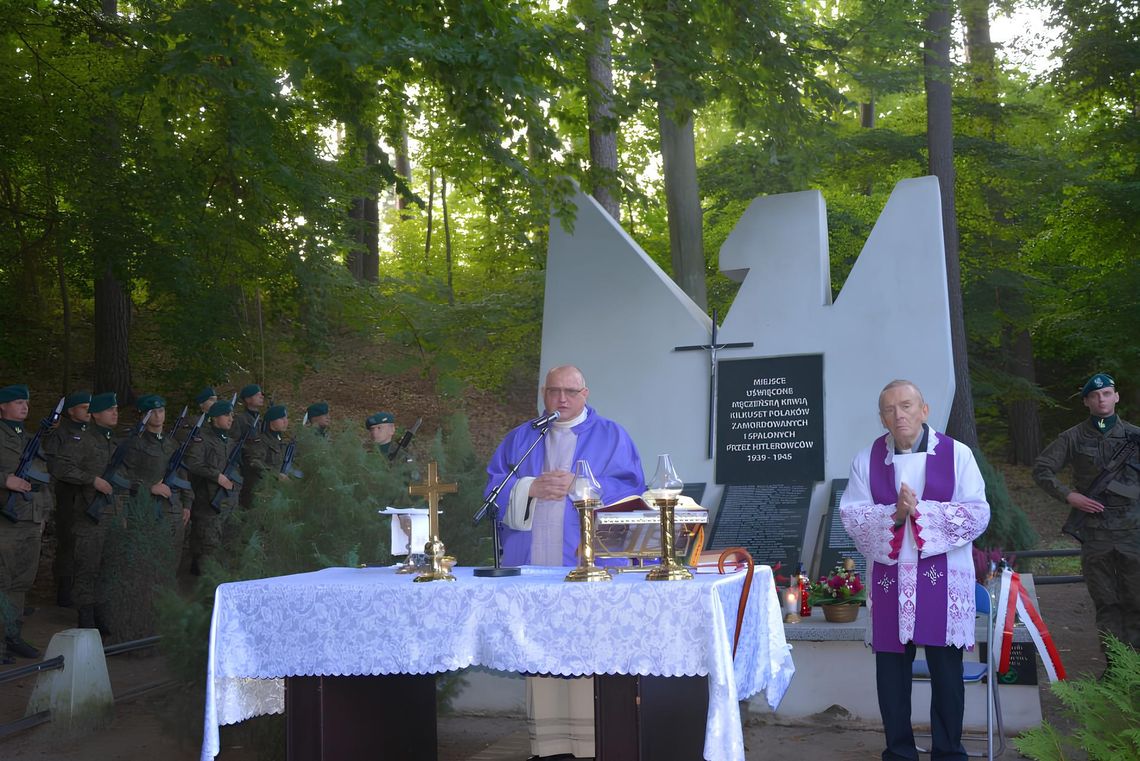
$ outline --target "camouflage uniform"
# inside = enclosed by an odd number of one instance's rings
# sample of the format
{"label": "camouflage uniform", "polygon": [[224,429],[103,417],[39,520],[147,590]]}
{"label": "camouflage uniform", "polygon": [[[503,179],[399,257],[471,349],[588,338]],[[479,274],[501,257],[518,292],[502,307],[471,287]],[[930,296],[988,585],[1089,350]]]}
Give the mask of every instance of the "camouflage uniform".
{"label": "camouflage uniform", "polygon": [[[1086,515],[1082,531],[1081,564],[1087,587],[1095,606],[1098,631],[1111,633],[1134,648],[1140,648],[1140,495],[1140,475],[1134,466],[1125,465],[1105,491],[1094,498],[1106,506],[1103,513]],[[1140,428],[1121,420],[1105,433],[1100,432],[1090,418],[1065,431],[1040,454],[1033,469],[1034,480],[1047,492],[1063,503],[1071,490],[1093,497],[1086,491],[1126,439],[1126,433],[1140,434]],[[1057,476],[1068,465],[1072,465],[1072,486],[1064,484]]]}
{"label": "camouflage uniform", "polygon": [[115,450],[112,431],[94,424],[79,426],[73,424],[59,439],[52,463],[52,475],[57,481],[56,493],[59,514],[68,513],[73,535],[74,569],[73,597],[76,606],[81,612],[81,619],[88,623],[93,620],[83,612],[86,607],[89,611],[96,603],[96,585],[102,561],[102,554],[107,528],[114,508],[106,509],[97,524],[86,512],[87,508],[96,497],[97,493],[93,485],[94,479],[102,475]]}
{"label": "camouflage uniform", "polygon": [[[133,444],[124,458],[123,475],[131,484],[132,495],[140,492],[145,495],[150,494],[150,488],[165,478],[167,465],[179,447],[179,443],[173,437],[144,430]],[[151,495],[151,499],[156,500],[156,509],[169,524],[174,550],[174,569],[178,568],[186,530],[182,518],[182,494],[173,489],[170,500]]]}
{"label": "camouflage uniform", "polygon": [[237,445],[237,438],[211,425],[203,428],[191,442],[185,455],[185,465],[190,478],[194,495],[192,507],[191,552],[195,559],[215,554],[221,548],[225,518],[232,512],[237,501],[238,485],[220,504],[221,511],[217,512],[210,504],[220,488],[217,478],[224,470],[230,454]]}
{"label": "camouflage uniform", "polygon": [[[28,501],[20,495],[15,501],[14,508],[17,518],[15,522],[0,517],[0,593],[6,597],[14,615],[5,637],[0,637],[0,660],[4,657],[6,637],[19,637],[20,618],[25,606],[25,595],[34,582],[38,568],[44,522],[51,508],[51,495],[46,486],[41,486]],[[30,438],[23,424],[15,421],[0,421],[0,505],[6,505],[12,493],[4,485],[8,476],[15,474],[27,442]]]}
{"label": "camouflage uniform", "polygon": [[[279,431],[267,431],[248,440],[243,451],[243,461],[247,462],[255,483],[264,475],[275,475],[280,473],[288,443]],[[243,486],[243,491],[248,488],[252,491],[252,486],[248,480]]]}
{"label": "camouflage uniform", "polygon": [[[238,501],[242,507],[247,508],[252,505],[253,492],[259,475],[249,464],[247,451],[242,451],[240,470],[243,483]],[[233,424],[228,435],[236,442],[240,441],[247,430],[250,430],[249,440],[259,435],[254,426],[260,426],[260,417],[253,411],[246,409],[243,413],[234,415]]]}
{"label": "camouflage uniform", "polygon": [[[78,487],[61,481],[56,476],[53,481],[56,509],[54,517],[56,552],[53,563],[53,577],[57,585],[57,604],[61,607],[73,606],[72,586],[75,573],[74,564],[74,553],[73,512],[70,508]],[[44,438],[43,449],[51,474],[55,476],[54,458],[65,440],[78,440],[87,429],[89,424],[76,422],[64,416],[55,430]]]}

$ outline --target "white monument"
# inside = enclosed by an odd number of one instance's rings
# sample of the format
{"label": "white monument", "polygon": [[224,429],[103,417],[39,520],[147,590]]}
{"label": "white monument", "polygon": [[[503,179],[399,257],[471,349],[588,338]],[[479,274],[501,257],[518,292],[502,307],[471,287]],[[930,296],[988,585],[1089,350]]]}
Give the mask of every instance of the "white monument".
{"label": "white monument", "polygon": [[[721,249],[721,269],[743,283],[719,331],[716,343],[753,342],[753,347],[721,351],[721,360],[822,354],[823,372],[824,479],[814,487],[803,550],[804,561],[811,561],[832,478],[846,478],[853,454],[883,430],[877,416],[877,393],[888,381],[902,376],[920,385],[931,408],[930,425],[943,430],[953,396],[954,381],[938,179],[927,176],[898,183],[839,295],[831,295],[825,203],[817,190],[755,199]],[[573,233],[552,219],[546,285],[540,374],[553,365],[575,364],[582,368],[591,391],[590,404],[628,429],[650,469],[658,454],[670,452],[683,480],[709,484],[702,503],[715,512],[721,498],[713,461],[707,455],[710,352],[676,352],[674,347],[710,343],[712,322],[593,199],[579,192]]]}

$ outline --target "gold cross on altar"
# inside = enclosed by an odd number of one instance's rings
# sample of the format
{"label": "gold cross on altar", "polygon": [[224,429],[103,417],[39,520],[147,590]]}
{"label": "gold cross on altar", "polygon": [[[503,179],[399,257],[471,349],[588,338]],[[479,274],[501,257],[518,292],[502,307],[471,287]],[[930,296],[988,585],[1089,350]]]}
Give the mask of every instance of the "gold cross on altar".
{"label": "gold cross on altar", "polygon": [[438,507],[441,494],[456,493],[458,489],[457,483],[443,483],[439,482],[437,462],[432,461],[428,463],[426,479],[422,482],[408,486],[410,496],[426,496],[429,509],[429,528],[430,538],[434,540],[439,537],[438,516]]}

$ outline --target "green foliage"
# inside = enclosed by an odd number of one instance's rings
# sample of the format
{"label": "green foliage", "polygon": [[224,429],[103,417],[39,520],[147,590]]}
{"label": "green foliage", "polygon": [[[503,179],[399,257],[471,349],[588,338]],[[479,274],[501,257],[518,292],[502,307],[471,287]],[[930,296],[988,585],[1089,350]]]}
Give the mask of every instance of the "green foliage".
{"label": "green foliage", "polygon": [[[473,527],[470,518],[479,506],[486,477],[472,447],[467,419],[459,413],[431,441],[430,454],[413,462],[389,463],[386,457],[363,446],[356,426],[337,427],[328,439],[309,428],[298,430],[298,467],[304,471],[303,479],[284,481],[269,476],[260,480],[252,508],[234,513],[226,526],[224,552],[202,564],[203,575],[189,597],[182,599],[173,593],[160,595],[158,606],[162,646],[172,670],[184,681],[199,686],[204,678],[214,589],[221,583],[307,572],[327,567],[354,567],[361,563],[387,565],[401,560],[389,554],[389,518],[376,515],[387,506],[411,506],[407,485],[420,478],[420,470],[429,459],[437,461],[441,480],[459,483],[459,493],[442,497],[441,533],[449,552],[463,565],[487,564],[491,559],[489,526]],[[439,677],[440,692],[445,698],[457,689],[455,674]]]}
{"label": "green foliage", "polygon": [[977,546],[988,549],[992,548],[1007,551],[1036,547],[1038,538],[1029,523],[1027,516],[1012,500],[1002,474],[991,465],[979,449],[973,451],[986,487],[986,497],[990,507],[990,522],[985,532],[976,542]]}
{"label": "green foliage", "polygon": [[1140,757],[1140,653],[1111,636],[1107,640],[1107,658],[1112,665],[1101,678],[1087,677],[1056,682],[1050,687],[1064,705],[1065,711],[1077,728],[1071,735],[1064,734],[1048,722],[1019,736],[1013,743],[1020,753],[1037,761],[1062,761],[1066,759],[1086,758],[1092,761],[1127,761]]}
{"label": "green foliage", "polygon": [[175,589],[173,530],[164,504],[157,514],[154,497],[143,491],[121,504],[122,513],[114,518],[105,518],[108,522],[99,581],[100,592],[99,599],[105,601],[104,618],[111,631],[110,636],[113,642],[129,641],[151,636],[157,631],[156,599],[163,591]]}

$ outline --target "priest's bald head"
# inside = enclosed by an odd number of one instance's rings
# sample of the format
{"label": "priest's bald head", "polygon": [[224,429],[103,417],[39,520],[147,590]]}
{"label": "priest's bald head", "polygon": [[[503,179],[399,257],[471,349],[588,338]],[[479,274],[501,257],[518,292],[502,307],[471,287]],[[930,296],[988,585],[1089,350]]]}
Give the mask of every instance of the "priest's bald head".
{"label": "priest's bald head", "polygon": [[542,390],[544,405],[547,412],[558,411],[560,420],[565,421],[574,419],[580,415],[585,407],[589,394],[583,374],[578,368],[571,365],[553,367],[548,371]]}

